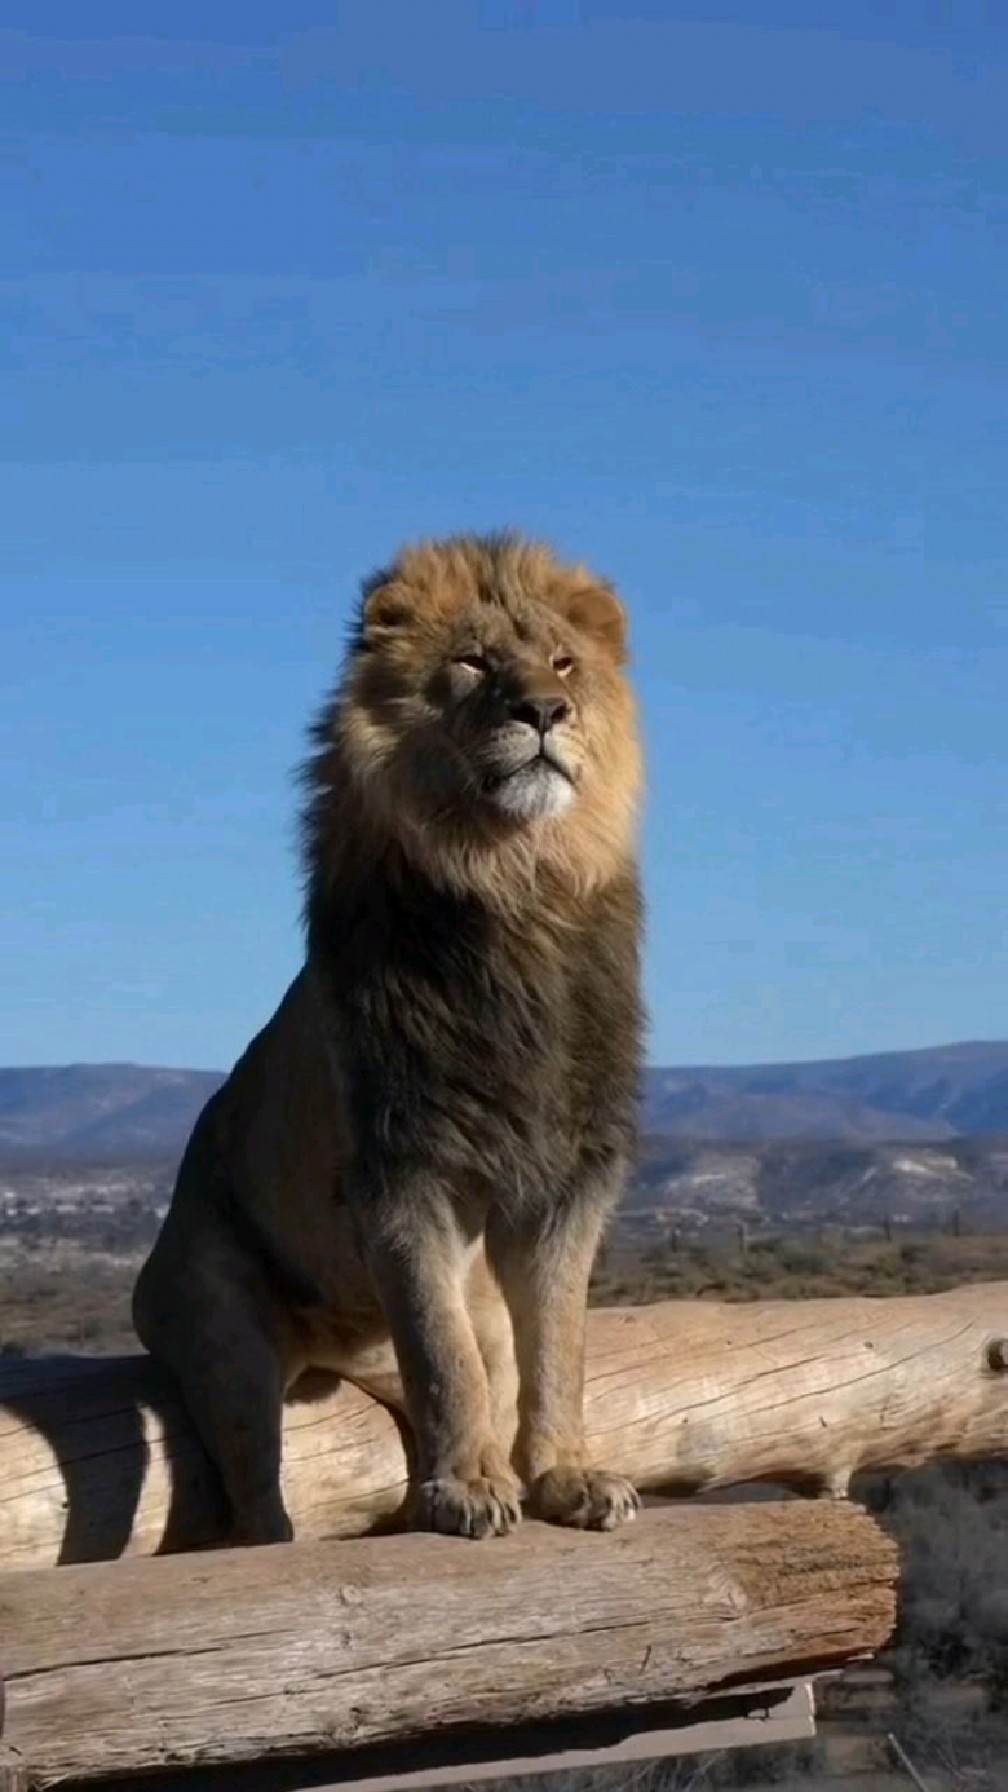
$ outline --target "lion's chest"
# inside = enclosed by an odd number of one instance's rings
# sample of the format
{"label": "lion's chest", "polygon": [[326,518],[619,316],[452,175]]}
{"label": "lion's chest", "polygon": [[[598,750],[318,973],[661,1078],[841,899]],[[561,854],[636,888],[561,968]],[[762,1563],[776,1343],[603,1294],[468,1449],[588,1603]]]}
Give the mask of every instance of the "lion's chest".
{"label": "lion's chest", "polygon": [[613,951],[602,930],[556,936],[488,925],[483,917],[461,910],[387,933],[369,963],[349,961],[342,985],[342,1055],[348,1072],[355,1143],[362,1158],[435,1163],[450,1177],[467,1182],[476,1177],[499,1189],[547,1193],[570,1179],[584,1153],[627,1131],[634,1102],[637,1052],[635,966]]}

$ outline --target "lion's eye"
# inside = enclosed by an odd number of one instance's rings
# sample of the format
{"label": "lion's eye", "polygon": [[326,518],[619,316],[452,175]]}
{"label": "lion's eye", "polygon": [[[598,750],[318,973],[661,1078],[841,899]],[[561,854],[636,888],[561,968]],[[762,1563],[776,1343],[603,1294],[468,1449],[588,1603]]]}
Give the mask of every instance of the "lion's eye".
{"label": "lion's eye", "polygon": [[573,670],[574,662],[573,658],[570,654],[559,652],[553,655],[551,663],[553,669],[559,677],[566,677]]}
{"label": "lion's eye", "polygon": [[487,656],[478,650],[474,650],[458,656],[455,663],[482,676],[490,672],[491,664]]}

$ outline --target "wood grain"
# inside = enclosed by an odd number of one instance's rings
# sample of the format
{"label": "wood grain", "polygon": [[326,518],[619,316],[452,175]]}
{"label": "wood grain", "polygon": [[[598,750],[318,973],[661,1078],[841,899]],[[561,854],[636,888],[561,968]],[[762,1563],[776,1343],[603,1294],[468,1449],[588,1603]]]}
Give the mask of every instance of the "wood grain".
{"label": "wood grain", "polygon": [[334,1750],[357,1752],[391,1740],[420,1747],[477,1727],[511,1735],[517,1753],[523,1729],[586,1714],[691,1704],[744,1683],[787,1678],[845,1662],[878,1648],[890,1635],[895,1615],[896,1550],[866,1513],[849,1504],[756,1502],[749,1505],[665,1507],[612,1535],[582,1535],[531,1523],[511,1537],[482,1544],[420,1535],[196,1554],[175,1558],[37,1571],[0,1576],[0,1619],[7,1697],[6,1747],[26,1763],[32,1788],[172,1765],[259,1762]]}
{"label": "wood grain", "polygon": [[[728,1305],[693,1301],[590,1313],[585,1419],[594,1460],[629,1473],[645,1491],[687,1491],[763,1479],[808,1491],[843,1492],[855,1470],[910,1465],[936,1458],[994,1456],[1008,1449],[1008,1377],[997,1341],[1008,1336],[1008,1284],[992,1282],[934,1296]],[[216,1481],[166,1380],[147,1358],[41,1360],[0,1365],[0,1566],[24,1569],[186,1548],[220,1538],[224,1521]],[[285,1412],[284,1489],[299,1539],[358,1535],[395,1522],[403,1500],[406,1470],[403,1424],[385,1404],[399,1397],[394,1361],[389,1351],[375,1353],[366,1375],[379,1399],[346,1382],[290,1404]]]}

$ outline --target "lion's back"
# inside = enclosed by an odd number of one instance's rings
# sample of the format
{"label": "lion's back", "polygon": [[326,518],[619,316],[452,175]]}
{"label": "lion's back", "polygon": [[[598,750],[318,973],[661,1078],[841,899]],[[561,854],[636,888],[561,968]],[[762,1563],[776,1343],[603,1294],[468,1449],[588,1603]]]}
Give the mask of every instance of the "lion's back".
{"label": "lion's back", "polygon": [[196,1122],[179,1178],[175,1201],[223,1202],[229,1212],[237,1205],[252,1221],[295,1238],[309,1237],[317,1223],[320,1198],[338,1193],[339,1172],[346,1150],[343,1104],[327,1055],[317,1003],[308,973],[302,968],[289,987],[275,1012],[246,1048],[220,1089],[212,1096]]}

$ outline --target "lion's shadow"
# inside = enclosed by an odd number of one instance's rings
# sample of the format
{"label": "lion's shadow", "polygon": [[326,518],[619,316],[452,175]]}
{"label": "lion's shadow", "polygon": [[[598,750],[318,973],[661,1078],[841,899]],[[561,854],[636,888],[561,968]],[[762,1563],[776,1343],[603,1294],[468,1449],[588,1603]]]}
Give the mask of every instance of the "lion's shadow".
{"label": "lion's shadow", "polygon": [[[217,1473],[185,1416],[180,1397],[168,1375],[149,1356],[137,1355],[100,1358],[62,1354],[0,1362],[0,1458],[10,1448],[14,1467],[0,1481],[0,1560],[15,1566],[30,1539],[33,1565],[112,1561],[127,1552],[163,1554],[227,1544],[229,1513]],[[311,1400],[333,1390],[336,1378],[325,1376],[298,1390],[295,1398]],[[23,1485],[18,1483],[15,1450],[19,1432],[24,1438],[30,1465]],[[399,1528],[397,1513],[376,1521],[375,1530]],[[32,1436],[46,1446],[33,1473]],[[54,1486],[53,1463],[62,1481],[62,1499]],[[400,1420],[404,1447],[411,1448],[408,1433]],[[151,1484],[155,1476],[168,1483],[160,1490]]]}

